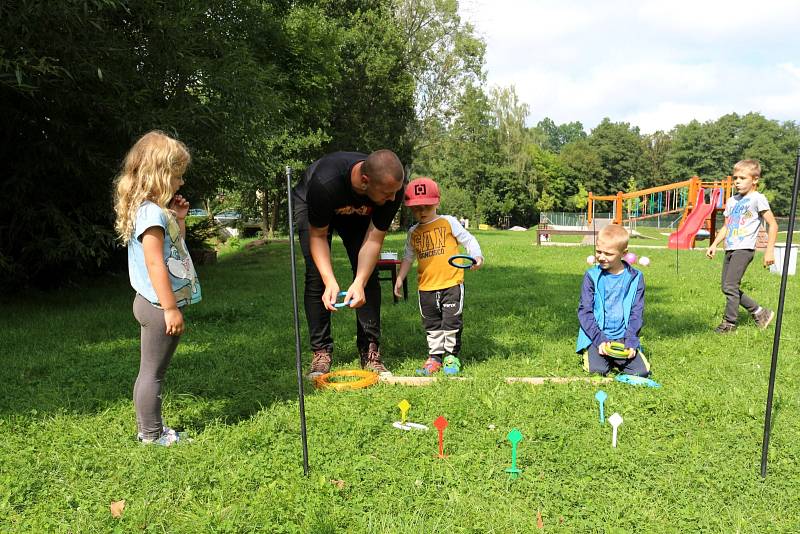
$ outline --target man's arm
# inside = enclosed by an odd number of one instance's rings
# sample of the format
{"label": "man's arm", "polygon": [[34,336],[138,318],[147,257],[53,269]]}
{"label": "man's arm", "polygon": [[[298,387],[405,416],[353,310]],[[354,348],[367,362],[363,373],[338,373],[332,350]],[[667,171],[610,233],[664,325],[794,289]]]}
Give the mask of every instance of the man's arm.
{"label": "man's arm", "polygon": [[328,230],[328,226],[319,228],[309,225],[309,245],[312,258],[316,267],[319,272],[325,286],[322,300],[327,310],[336,311],[335,304],[339,291],[339,287],[335,278],[331,261],[330,250],[327,240]]}
{"label": "man's arm", "polygon": [[768,267],[774,263],[774,246],[777,238],[778,226],[774,216],[771,210],[766,210],[761,214],[768,226],[768,241],[765,252],[763,261],[764,267]]}

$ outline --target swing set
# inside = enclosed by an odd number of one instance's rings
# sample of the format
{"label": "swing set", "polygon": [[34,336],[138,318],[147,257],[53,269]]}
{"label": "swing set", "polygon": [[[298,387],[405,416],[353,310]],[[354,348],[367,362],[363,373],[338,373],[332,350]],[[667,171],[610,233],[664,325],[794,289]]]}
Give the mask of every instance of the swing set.
{"label": "swing set", "polygon": [[[716,213],[723,209],[728,198],[735,193],[732,178],[729,176],[722,180],[710,181],[702,181],[699,177],[695,176],[688,180],[626,193],[619,192],[614,195],[595,195],[590,191],[588,195],[587,222],[591,226],[595,208],[595,202],[612,202],[612,223],[634,227],[637,221],[673,214],[681,213],[678,232],[694,209],[706,202],[706,196],[710,200],[717,196],[716,204],[702,226],[709,232],[710,239],[714,239],[716,228]],[[721,190],[718,195],[711,194],[717,189]]]}

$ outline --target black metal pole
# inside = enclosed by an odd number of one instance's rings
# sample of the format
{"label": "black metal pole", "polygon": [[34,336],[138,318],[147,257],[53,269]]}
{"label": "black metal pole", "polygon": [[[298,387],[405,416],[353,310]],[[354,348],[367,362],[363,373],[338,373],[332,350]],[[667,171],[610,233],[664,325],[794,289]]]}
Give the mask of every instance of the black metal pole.
{"label": "black metal pole", "polygon": [[783,261],[782,272],[773,344],[769,382],[765,414],[764,432],[762,445],[761,474],[762,478],[766,478],[771,421],[773,397],[776,374],[777,360],[779,348],[784,305],[794,228],[795,214],[797,208],[798,186],[800,182],[800,147],[798,149],[795,175],[792,192],[792,196],[785,251]]}
{"label": "black metal pole", "polygon": [[288,215],[290,248],[293,304],[296,357],[296,367],[298,387],[301,437],[304,475],[308,476],[309,472],[307,438],[306,423],[304,401],[304,392],[302,371],[300,329],[299,320],[297,283],[296,276],[296,262],[294,240],[293,202],[292,197],[292,168],[286,165],[287,192],[288,198]]}

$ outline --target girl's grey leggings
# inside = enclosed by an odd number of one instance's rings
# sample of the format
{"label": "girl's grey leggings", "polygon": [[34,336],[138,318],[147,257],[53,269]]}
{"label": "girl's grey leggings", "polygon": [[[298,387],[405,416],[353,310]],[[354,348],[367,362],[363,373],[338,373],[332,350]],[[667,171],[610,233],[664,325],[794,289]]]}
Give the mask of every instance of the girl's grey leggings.
{"label": "girl's grey leggings", "polygon": [[164,376],[179,342],[180,337],[167,335],[163,310],[156,307],[138,293],[133,301],[133,314],[141,326],[141,352],[140,367],[133,391],[133,397],[136,413],[138,430],[144,439],[156,439],[161,435],[163,424],[161,416],[161,389]]}

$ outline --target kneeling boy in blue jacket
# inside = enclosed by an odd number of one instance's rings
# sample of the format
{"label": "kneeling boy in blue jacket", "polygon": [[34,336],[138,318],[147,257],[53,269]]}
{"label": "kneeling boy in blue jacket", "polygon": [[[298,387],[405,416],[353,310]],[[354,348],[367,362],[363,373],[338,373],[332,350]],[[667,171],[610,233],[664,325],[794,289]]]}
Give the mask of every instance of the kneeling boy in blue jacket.
{"label": "kneeling boy in blue jacket", "polygon": [[[584,277],[578,310],[579,330],[576,352],[583,354],[584,368],[587,372],[605,375],[613,368],[622,373],[644,377],[650,375],[650,365],[641,350],[639,336],[643,321],[645,283],[642,273],[622,260],[628,248],[628,232],[620,225],[609,225],[600,230],[597,235],[595,256],[596,264],[587,270]],[[612,341],[624,344],[626,355],[610,354]]]}

